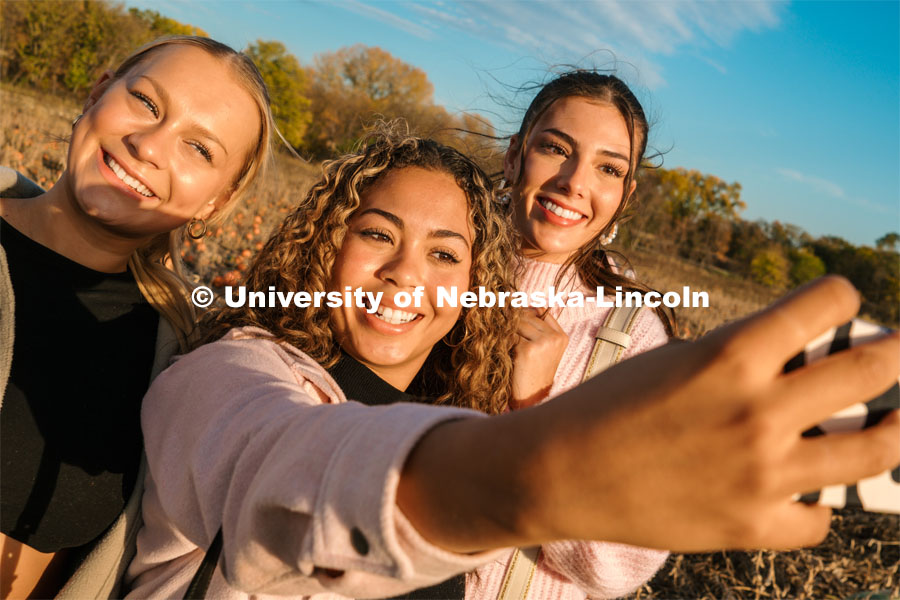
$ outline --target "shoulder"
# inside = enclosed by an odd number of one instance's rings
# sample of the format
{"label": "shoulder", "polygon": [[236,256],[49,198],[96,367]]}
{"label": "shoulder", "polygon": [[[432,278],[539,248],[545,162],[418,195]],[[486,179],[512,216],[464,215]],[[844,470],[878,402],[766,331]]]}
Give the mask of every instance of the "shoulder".
{"label": "shoulder", "polygon": [[645,307],[639,309],[629,333],[631,337],[631,344],[624,354],[624,358],[638,354],[666,344],[669,339],[662,321],[654,310]]}
{"label": "shoulder", "polygon": [[8,167],[0,166],[0,198],[29,198],[38,196],[44,193],[44,190],[36,183],[15,170]]}
{"label": "shoulder", "polygon": [[204,395],[228,392],[231,397],[242,395],[256,388],[260,394],[262,390],[282,385],[299,386],[310,393],[309,384],[322,391],[329,402],[339,402],[344,400],[342,392],[324,369],[314,360],[298,349],[269,339],[269,333],[259,328],[240,328],[232,330],[221,339],[202,346],[187,354],[177,357],[171,366],[157,377],[148,395],[148,401],[153,402],[155,397],[168,397],[170,393],[189,390]]}

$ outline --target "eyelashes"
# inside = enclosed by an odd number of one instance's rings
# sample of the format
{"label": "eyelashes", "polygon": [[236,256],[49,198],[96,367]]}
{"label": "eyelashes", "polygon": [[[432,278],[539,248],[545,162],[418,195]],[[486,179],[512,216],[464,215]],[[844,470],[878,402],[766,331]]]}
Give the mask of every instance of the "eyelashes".
{"label": "eyelashes", "polygon": [[148,97],[140,92],[136,91],[130,91],[131,95],[138,99],[142,103],[145,105],[148,110],[152,113],[154,117],[159,117],[159,112],[158,108],[154,102]]}
{"label": "eyelashes", "polygon": [[[133,90],[129,93],[142,103],[153,116],[154,118],[158,118],[160,114],[158,106],[146,95],[137,90]],[[212,163],[214,156],[210,148],[201,142],[195,140],[186,142],[208,163]]]}
{"label": "eyelashes", "polygon": [[208,147],[201,143],[196,141],[188,143],[195,148],[198,152],[207,162],[211,163],[213,158],[213,154]]}
{"label": "eyelashes", "polygon": [[[389,231],[375,227],[368,227],[359,231],[358,235],[372,240],[376,242],[393,244],[394,240]],[[461,261],[456,252],[448,248],[436,248],[431,250],[430,255],[440,262],[448,264],[459,264]]]}
{"label": "eyelashes", "polygon": [[[570,157],[570,153],[568,149],[559,143],[552,141],[541,142],[539,146],[543,151],[566,159]],[[619,178],[624,177],[626,170],[616,163],[610,162],[606,162],[596,166],[600,171],[606,174]]]}

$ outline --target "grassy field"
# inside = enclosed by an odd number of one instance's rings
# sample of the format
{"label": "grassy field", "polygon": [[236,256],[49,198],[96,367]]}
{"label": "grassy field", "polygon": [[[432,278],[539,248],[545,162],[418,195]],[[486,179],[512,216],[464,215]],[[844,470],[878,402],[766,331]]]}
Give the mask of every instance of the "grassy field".
{"label": "grassy field", "polygon": [[[748,599],[775,598],[847,599],[864,592],[881,592],[871,598],[900,597],[900,518],[851,510],[835,511],[832,530],[825,542],[816,548],[787,552],[761,551],[682,555],[673,555],[654,580],[641,588],[632,598]],[[296,199],[302,196],[316,172],[316,168],[289,158],[279,157],[268,177],[256,187],[231,220],[201,242],[185,241],[184,256],[199,282],[220,286],[238,281],[257,250]],[[0,164],[16,168],[44,186],[51,186],[64,168],[66,147],[63,138],[69,133],[72,119],[79,113],[77,105],[0,86],[0,129]],[[774,298],[767,289],[721,272],[709,270],[666,255],[643,252],[629,255],[640,278],[659,291],[680,290],[683,285],[709,292],[711,307],[678,310],[679,336],[693,338],[719,325],[759,309]]]}

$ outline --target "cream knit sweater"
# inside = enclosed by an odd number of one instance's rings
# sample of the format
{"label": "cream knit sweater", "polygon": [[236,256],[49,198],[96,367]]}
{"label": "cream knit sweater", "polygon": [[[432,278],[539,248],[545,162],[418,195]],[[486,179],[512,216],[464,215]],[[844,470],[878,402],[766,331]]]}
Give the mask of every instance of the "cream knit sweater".
{"label": "cream knit sweater", "polygon": [[[544,545],[527,595],[528,600],[604,598],[615,598],[629,594],[653,576],[666,560],[668,552],[603,542],[563,541]],[[590,304],[584,307],[568,307],[551,311],[569,338],[569,344],[557,370],[549,398],[556,396],[580,383],[594,344],[594,334],[611,309]],[[595,293],[583,286],[579,278],[566,275],[558,286],[556,281],[560,265],[524,259],[525,271],[518,288],[524,292],[547,291],[551,285],[558,290],[582,290],[587,296]],[[466,598],[488,600],[496,599],[512,555],[511,551],[468,576]],[[631,330],[632,344],[624,353],[623,360],[666,343],[667,337],[661,321],[651,310],[641,310]]]}

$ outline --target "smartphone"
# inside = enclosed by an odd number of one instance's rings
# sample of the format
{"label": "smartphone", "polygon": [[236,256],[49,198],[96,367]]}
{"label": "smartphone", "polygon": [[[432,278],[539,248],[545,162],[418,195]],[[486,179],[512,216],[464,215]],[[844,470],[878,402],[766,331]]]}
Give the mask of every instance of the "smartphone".
{"label": "smartphone", "polygon": [[[850,485],[834,485],[800,496],[801,501],[821,504],[835,508],[856,507],[873,512],[900,513],[900,466]],[[867,342],[889,333],[889,329],[859,319],[855,319],[831,330],[809,343],[803,351],[791,359],[783,368],[786,373],[832,354]],[[830,419],[804,433],[805,438],[831,433],[858,430],[877,424],[888,412],[900,408],[900,384],[896,384],[879,396],[864,403],[857,403],[837,413]]]}

